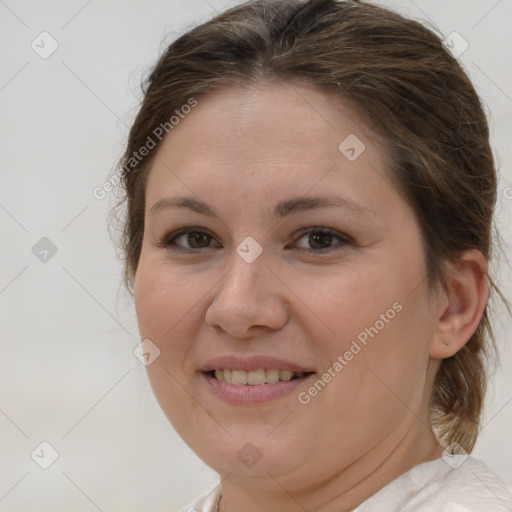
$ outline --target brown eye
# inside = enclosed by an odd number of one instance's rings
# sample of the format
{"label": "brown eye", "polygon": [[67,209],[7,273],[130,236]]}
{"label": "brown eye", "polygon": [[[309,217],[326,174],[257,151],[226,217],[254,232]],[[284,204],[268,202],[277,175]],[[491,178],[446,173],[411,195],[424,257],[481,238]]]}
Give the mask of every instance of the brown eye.
{"label": "brown eye", "polygon": [[302,235],[296,240],[306,239],[305,245],[298,247],[302,250],[317,252],[326,252],[338,245],[345,245],[349,243],[348,239],[349,238],[331,229],[323,228],[311,228],[307,231],[302,233]]}
{"label": "brown eye", "polygon": [[328,247],[332,244],[333,235],[329,233],[321,232],[316,232],[308,234],[308,243],[311,244],[313,248],[318,249],[323,249]]}
{"label": "brown eye", "polygon": [[205,231],[197,229],[188,229],[179,231],[166,236],[160,245],[167,248],[174,250],[190,251],[203,249],[211,247],[211,243],[214,237]]}
{"label": "brown eye", "polygon": [[209,245],[209,241],[211,240],[211,236],[205,233],[201,232],[191,232],[180,236],[176,238],[178,239],[184,237],[185,237],[188,244],[193,248],[201,248]]}

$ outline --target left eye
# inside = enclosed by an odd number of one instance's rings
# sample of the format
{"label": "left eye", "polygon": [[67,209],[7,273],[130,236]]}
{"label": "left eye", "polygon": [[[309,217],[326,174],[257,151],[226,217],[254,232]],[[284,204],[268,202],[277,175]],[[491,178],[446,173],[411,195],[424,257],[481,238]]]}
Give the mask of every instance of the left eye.
{"label": "left eye", "polygon": [[313,250],[315,252],[325,252],[333,248],[337,244],[331,245],[336,238],[342,245],[349,244],[348,237],[347,237],[333,230],[324,228],[310,228],[307,232],[303,232],[301,236],[296,240],[298,241],[306,237],[306,243],[309,244],[312,249],[307,247],[300,248],[309,251]]}

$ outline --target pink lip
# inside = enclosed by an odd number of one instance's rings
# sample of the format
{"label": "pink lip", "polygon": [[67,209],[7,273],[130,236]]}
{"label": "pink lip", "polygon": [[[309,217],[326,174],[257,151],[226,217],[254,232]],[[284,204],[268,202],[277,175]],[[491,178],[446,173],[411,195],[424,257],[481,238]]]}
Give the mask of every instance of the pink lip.
{"label": "pink lip", "polygon": [[200,370],[204,372],[209,372],[218,369],[225,369],[249,371],[260,369],[270,369],[289,370],[297,373],[302,372],[307,373],[314,372],[314,369],[310,367],[303,367],[297,364],[267,356],[260,355],[242,356],[227,355],[217,357],[207,361]]}
{"label": "pink lip", "polygon": [[274,384],[252,385],[234,385],[215,379],[210,372],[205,372],[200,375],[205,379],[207,384],[216,396],[232,404],[253,404],[267,402],[271,401],[297,390],[299,386],[303,385],[306,380],[314,377],[314,373],[303,376],[303,377],[284,382],[280,381]]}

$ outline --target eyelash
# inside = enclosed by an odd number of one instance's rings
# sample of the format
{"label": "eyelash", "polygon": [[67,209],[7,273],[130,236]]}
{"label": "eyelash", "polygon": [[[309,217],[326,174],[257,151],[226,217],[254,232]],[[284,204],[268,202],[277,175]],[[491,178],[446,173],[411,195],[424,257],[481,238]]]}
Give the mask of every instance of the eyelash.
{"label": "eyelash", "polygon": [[[183,228],[165,236],[157,245],[159,247],[168,249],[174,251],[186,253],[196,253],[201,250],[211,248],[209,247],[203,247],[195,249],[178,246],[173,243],[180,236],[188,234],[203,234],[208,236],[214,238],[208,231],[200,228]],[[350,237],[332,229],[320,227],[310,227],[300,232],[300,235],[293,241],[296,242],[306,235],[316,233],[320,233],[326,235],[332,235],[340,240],[339,244],[320,249],[310,249],[298,248],[299,252],[310,253],[317,253],[324,254],[333,250],[336,249],[336,245],[341,245],[343,246],[352,243]]]}

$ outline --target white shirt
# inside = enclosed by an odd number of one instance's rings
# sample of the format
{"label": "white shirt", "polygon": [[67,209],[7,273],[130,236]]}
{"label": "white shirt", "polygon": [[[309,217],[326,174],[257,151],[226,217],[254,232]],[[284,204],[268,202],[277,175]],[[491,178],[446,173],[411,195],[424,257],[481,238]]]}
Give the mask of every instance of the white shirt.
{"label": "white shirt", "polygon": [[[352,511],[353,512],[512,512],[512,489],[480,459],[465,455],[453,455],[428,462],[422,463],[396,478]],[[222,489],[218,486],[203,494],[183,512],[217,512]]]}

